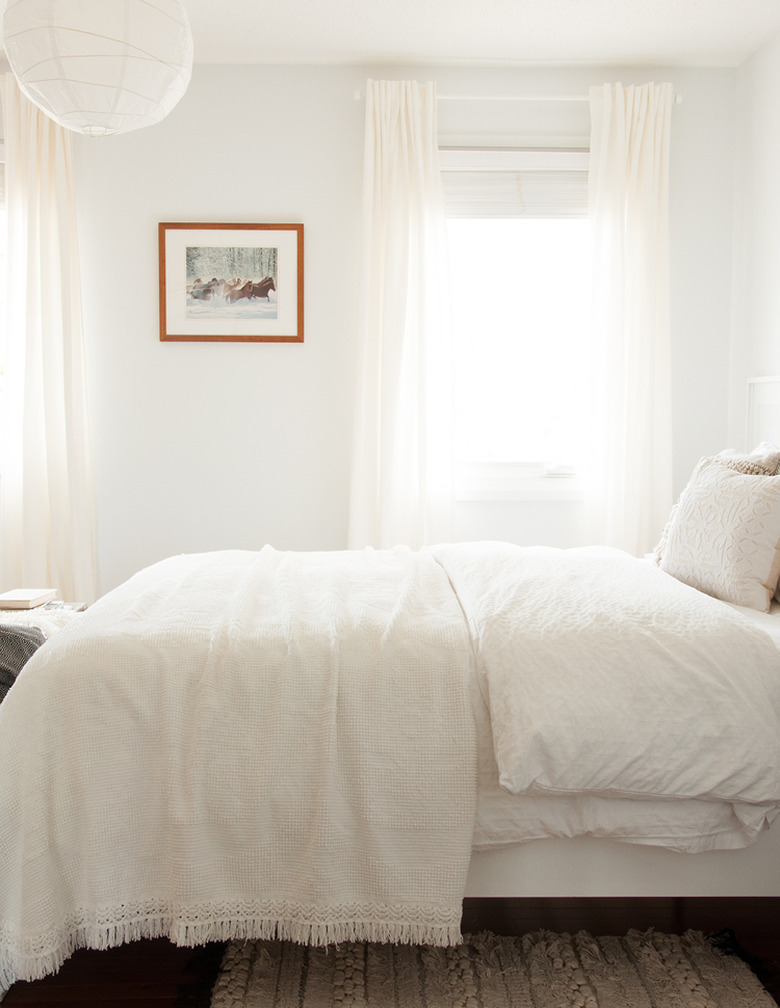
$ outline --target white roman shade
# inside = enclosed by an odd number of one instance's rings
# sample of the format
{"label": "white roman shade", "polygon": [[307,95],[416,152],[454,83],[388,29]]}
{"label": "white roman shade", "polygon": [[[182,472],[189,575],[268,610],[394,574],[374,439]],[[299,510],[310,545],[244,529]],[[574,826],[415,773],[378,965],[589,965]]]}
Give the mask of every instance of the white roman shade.
{"label": "white roman shade", "polygon": [[441,149],[440,154],[446,216],[451,218],[488,217],[588,217],[588,169],[589,155],[587,151],[551,150]]}

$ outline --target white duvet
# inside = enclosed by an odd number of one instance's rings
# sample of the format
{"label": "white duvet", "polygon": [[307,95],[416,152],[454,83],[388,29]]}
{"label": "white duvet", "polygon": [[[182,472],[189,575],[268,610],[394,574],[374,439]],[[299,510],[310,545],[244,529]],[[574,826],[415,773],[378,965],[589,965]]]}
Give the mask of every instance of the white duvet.
{"label": "white duvet", "polygon": [[767,636],[729,609],[638,560],[610,550],[523,550],[504,544],[465,544],[410,550],[327,553],[229,552],[173,558],[139,573],[52,638],[28,663],[0,709],[0,985],[50,972],[78,945],[100,947],[163,933],[182,945],[218,938],[280,935],[317,943],[353,938],[449,943],[459,935],[459,911],[472,843],[522,841],[547,832],[562,806],[561,831],[620,834],[620,808],[641,842],[666,843],[678,808],[708,812],[684,817],[690,831],[702,830],[702,847],[717,845],[727,811],[726,847],[747,843],[780,808],[780,655]]}
{"label": "white duvet", "polygon": [[769,637],[727,606],[680,583],[650,564],[605,547],[567,550],[515,547],[505,544],[477,543],[435,547],[434,553],[445,568],[467,616],[475,648],[477,682],[488,707],[500,786],[509,793],[542,801],[555,795],[582,798],[710,802],[726,808],[753,834],[774,818],[780,798],[780,655]]}

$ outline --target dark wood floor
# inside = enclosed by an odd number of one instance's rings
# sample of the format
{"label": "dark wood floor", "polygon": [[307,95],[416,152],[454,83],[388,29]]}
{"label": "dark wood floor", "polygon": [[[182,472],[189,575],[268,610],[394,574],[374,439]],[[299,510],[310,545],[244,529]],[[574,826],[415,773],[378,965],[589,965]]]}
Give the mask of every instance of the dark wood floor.
{"label": "dark wood floor", "polygon": [[209,1008],[211,990],[218,971],[224,946],[218,943],[200,948],[179,948],[166,939],[142,940],[103,951],[81,949],[65,962],[57,974],[40,980],[14,984],[2,1002],[3,1008],[18,1006],[26,1008],[86,1008]]}
{"label": "dark wood floor", "polygon": [[[709,934],[722,933],[722,941],[733,948],[735,941],[751,960],[756,972],[780,1005],[780,899],[598,899],[466,900],[463,931],[491,930],[503,934],[521,934],[543,928],[555,931],[587,930],[595,934],[623,934],[631,927],[677,933],[693,928]],[[219,967],[223,946],[217,943],[199,949],[179,948],[164,939],[139,942],[104,951],[81,950],[75,953],[55,976],[28,983],[15,983],[3,1001],[3,1008],[77,1008],[209,1008],[210,991]]]}

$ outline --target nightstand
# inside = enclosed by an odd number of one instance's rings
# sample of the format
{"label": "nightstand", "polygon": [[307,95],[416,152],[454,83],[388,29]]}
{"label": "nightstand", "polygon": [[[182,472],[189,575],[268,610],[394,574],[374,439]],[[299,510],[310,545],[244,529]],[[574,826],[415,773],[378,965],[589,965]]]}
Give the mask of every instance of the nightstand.
{"label": "nightstand", "polygon": [[0,610],[0,625],[11,625],[39,627],[47,639],[53,633],[70,623],[75,618],[87,607],[85,603],[70,603],[55,600],[32,609]]}

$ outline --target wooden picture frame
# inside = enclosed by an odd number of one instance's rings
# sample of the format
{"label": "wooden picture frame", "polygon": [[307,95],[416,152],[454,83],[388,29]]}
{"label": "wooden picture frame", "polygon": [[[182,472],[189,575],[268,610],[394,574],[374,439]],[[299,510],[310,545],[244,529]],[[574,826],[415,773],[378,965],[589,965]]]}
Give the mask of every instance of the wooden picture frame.
{"label": "wooden picture frame", "polygon": [[158,224],[160,340],[184,342],[303,342],[303,224],[227,223],[165,223]]}

